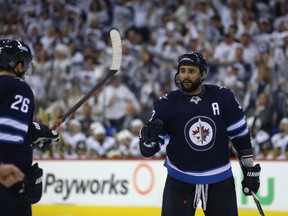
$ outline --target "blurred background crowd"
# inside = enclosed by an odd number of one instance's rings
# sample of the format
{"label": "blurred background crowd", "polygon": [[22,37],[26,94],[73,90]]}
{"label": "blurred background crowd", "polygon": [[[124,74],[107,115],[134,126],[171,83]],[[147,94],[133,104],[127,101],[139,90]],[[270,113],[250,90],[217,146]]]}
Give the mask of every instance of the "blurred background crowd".
{"label": "blurred background crowd", "polygon": [[[193,51],[201,52],[207,59],[209,66],[206,82],[226,86],[233,91],[246,114],[248,124],[251,130],[253,147],[257,158],[288,159],[288,70],[288,0],[153,0],[149,1],[141,0],[0,0],[0,39],[7,38],[20,39],[31,47],[34,57],[33,75],[25,77],[35,95],[37,107],[35,115],[36,121],[51,125],[90,90],[109,69],[112,51],[109,32],[113,27],[120,32],[123,41],[123,54],[121,68],[117,74],[100,92],[96,94],[67,121],[59,128],[61,142],[45,152],[34,150],[34,158],[115,158],[141,157],[138,148],[138,130],[148,119],[155,99],[167,92],[175,89],[174,78],[177,68],[178,56]],[[165,148],[156,157],[165,156]]]}

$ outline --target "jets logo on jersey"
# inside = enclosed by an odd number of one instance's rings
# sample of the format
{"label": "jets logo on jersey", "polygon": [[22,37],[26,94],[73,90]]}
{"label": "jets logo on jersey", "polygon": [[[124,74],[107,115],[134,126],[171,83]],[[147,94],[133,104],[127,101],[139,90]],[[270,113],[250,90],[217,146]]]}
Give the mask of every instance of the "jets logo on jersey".
{"label": "jets logo on jersey", "polygon": [[159,100],[166,99],[168,99],[167,94],[164,95],[160,97],[159,96]]}
{"label": "jets logo on jersey", "polygon": [[195,102],[193,103],[198,104],[198,102],[202,100],[199,96],[193,96],[190,101],[191,102]]}
{"label": "jets logo on jersey", "polygon": [[185,138],[187,142],[191,148],[197,151],[204,151],[208,150],[214,146],[215,140],[216,128],[215,124],[212,119],[209,118],[205,116],[197,116],[188,121],[186,125],[185,124],[184,132]]}

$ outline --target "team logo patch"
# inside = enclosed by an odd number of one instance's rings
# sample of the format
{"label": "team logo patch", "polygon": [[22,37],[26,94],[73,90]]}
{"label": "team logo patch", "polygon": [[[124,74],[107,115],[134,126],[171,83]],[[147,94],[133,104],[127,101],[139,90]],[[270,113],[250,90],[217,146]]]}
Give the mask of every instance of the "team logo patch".
{"label": "team logo patch", "polygon": [[215,140],[216,128],[215,124],[213,120],[205,116],[198,116],[188,121],[189,122],[185,125],[184,132],[185,138],[190,147],[194,150],[199,151],[204,151],[208,150],[214,146]]}

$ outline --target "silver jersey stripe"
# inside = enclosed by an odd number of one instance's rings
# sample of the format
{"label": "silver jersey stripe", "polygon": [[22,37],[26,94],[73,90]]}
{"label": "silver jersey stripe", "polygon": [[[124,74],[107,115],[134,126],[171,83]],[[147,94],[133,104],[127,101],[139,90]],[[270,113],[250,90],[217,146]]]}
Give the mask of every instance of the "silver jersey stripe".
{"label": "silver jersey stripe", "polygon": [[15,143],[23,143],[24,141],[23,137],[18,135],[13,135],[1,132],[0,133],[0,141]]}
{"label": "silver jersey stripe", "polygon": [[229,136],[230,140],[233,140],[235,138],[244,136],[248,134],[249,132],[250,131],[246,128],[244,131],[234,136]]}
{"label": "silver jersey stripe", "polygon": [[15,120],[8,118],[4,117],[0,117],[0,125],[8,126],[16,129],[19,130],[23,131],[27,133],[28,129],[28,125],[25,124]]}
{"label": "silver jersey stripe", "polygon": [[170,161],[168,157],[166,157],[167,161],[167,164],[173,169],[179,172],[192,176],[211,176],[219,174],[224,172],[230,169],[231,168],[231,164],[230,162],[227,164],[221,167],[216,168],[208,171],[199,172],[195,172],[183,171],[174,166]]}
{"label": "silver jersey stripe", "polygon": [[227,131],[229,132],[241,127],[244,125],[245,125],[245,118],[242,118],[242,119],[234,124],[229,126],[228,128],[227,126]]}

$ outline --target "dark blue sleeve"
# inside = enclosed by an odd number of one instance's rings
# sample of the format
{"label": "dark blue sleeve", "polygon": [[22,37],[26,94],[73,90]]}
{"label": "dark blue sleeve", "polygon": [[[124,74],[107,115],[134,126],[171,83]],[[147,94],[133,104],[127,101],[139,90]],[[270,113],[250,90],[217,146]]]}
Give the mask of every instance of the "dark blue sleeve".
{"label": "dark blue sleeve", "polygon": [[9,80],[1,81],[0,92],[0,102],[1,100],[0,109],[0,161],[14,164],[23,170],[28,169],[32,162],[32,151],[28,140],[29,134],[29,130],[30,126],[33,122],[34,108],[35,110],[34,97],[31,88],[23,81],[16,78],[6,78]]}
{"label": "dark blue sleeve", "polygon": [[[165,108],[165,103],[163,107],[163,104],[163,103],[167,102],[162,100],[165,100],[166,96],[164,94],[164,96],[157,99],[154,103],[154,108],[151,114],[149,121],[159,120],[163,122],[164,120],[164,115],[160,114],[164,111],[162,110],[164,106]],[[151,157],[157,153],[160,149],[160,145],[156,144],[153,146],[145,145],[145,143],[140,141],[141,142],[139,142],[141,154],[145,157]],[[162,135],[164,136],[166,134],[165,130],[165,126],[163,124],[163,130],[161,134]]]}
{"label": "dark blue sleeve", "polygon": [[251,142],[250,131],[247,125],[245,115],[241,106],[237,100],[234,95],[229,89],[224,88],[219,91],[223,91],[224,99],[224,105],[226,121],[227,122],[226,129],[230,140],[238,151],[239,152],[251,151],[252,147]]}

